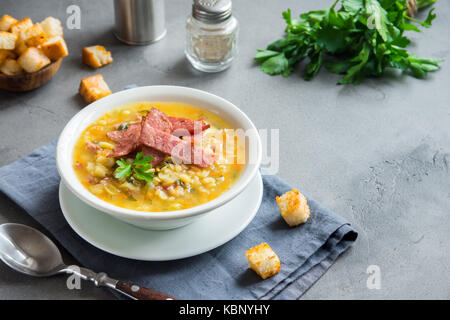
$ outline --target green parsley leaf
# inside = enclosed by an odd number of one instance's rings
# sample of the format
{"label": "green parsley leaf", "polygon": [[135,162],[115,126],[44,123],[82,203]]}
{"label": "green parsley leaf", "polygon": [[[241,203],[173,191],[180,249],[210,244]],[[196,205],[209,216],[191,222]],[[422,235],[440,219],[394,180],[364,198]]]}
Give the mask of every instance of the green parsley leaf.
{"label": "green parsley leaf", "polygon": [[387,16],[387,13],[381,5],[377,0],[365,0],[365,12],[367,19],[366,25],[369,29],[375,27],[378,32],[382,38],[386,42],[392,39],[390,34],[389,29],[390,22]]}
{"label": "green parsley leaf", "polygon": [[[292,18],[291,9],[286,10],[281,14],[286,24],[285,37],[269,44],[265,50],[258,50],[255,57],[255,61],[261,64],[261,71],[271,75],[280,75],[287,77],[292,73],[298,63],[308,59],[304,64],[306,71],[305,79],[310,80],[318,73],[323,65],[331,72],[344,75],[338,84],[360,84],[366,77],[381,76],[387,68],[396,68],[407,72],[416,77],[423,78],[430,72],[438,70],[441,60],[431,59],[420,59],[414,56],[405,49],[412,43],[405,32],[410,31],[420,32],[419,26],[430,27],[432,22],[436,17],[434,9],[430,10],[426,19],[422,21],[409,17],[406,0],[335,0],[330,8],[323,10],[316,10],[300,14],[299,20]],[[436,0],[417,0],[418,7],[422,8],[434,4]]]}
{"label": "green parsley leaf", "polygon": [[319,30],[318,29],[317,36],[317,43],[327,51],[331,53],[335,53],[341,51],[346,47],[347,43],[346,39],[348,36],[348,32],[343,32],[333,26],[329,24],[329,25],[325,26]]}
{"label": "green parsley leaf", "polygon": [[425,7],[429,6],[435,3],[437,1],[435,0],[417,0],[417,4],[419,9],[421,9]]}
{"label": "green parsley leaf", "polygon": [[153,157],[146,155],[145,157],[142,152],[137,152],[136,156],[134,161],[130,162],[127,160],[122,158],[116,161],[117,167],[114,173],[115,178],[119,179],[127,177],[131,177],[148,182],[153,180],[154,176],[153,171],[151,171],[152,167],[151,162],[153,161]]}
{"label": "green parsley leaf", "polygon": [[272,75],[279,74],[283,72],[288,66],[288,61],[285,56],[284,53],[279,53],[275,56],[273,56],[268,59],[262,63],[261,68],[265,73]]}
{"label": "green parsley leaf", "polygon": [[148,172],[143,169],[139,168],[135,168],[134,170],[134,174],[137,179],[143,180],[147,182],[152,181],[154,177],[154,173],[152,172]]}
{"label": "green parsley leaf", "polygon": [[347,12],[351,14],[355,14],[363,10],[364,8],[364,0],[343,0],[342,3],[342,5]]}
{"label": "green parsley leaf", "polygon": [[436,14],[432,13],[434,12],[434,8],[432,8],[428,13],[428,15],[425,21],[423,21],[423,22],[417,19],[407,16],[406,17],[407,19],[417,23],[427,28],[431,27],[432,23],[432,21],[436,18]]}
{"label": "green parsley leaf", "polygon": [[429,12],[427,17],[425,21],[424,20],[424,25],[427,27],[431,27],[432,23],[432,22],[437,16],[437,15],[433,13],[435,9],[436,8],[432,8]]}
{"label": "green parsley leaf", "polygon": [[119,179],[130,176],[132,173],[132,169],[131,171],[132,164],[123,159],[119,159],[121,160],[117,160],[116,163],[118,166],[119,167],[115,170],[114,177],[118,179]]}
{"label": "green parsley leaf", "polygon": [[255,56],[254,59],[257,61],[263,61],[269,58],[274,56],[279,55],[279,52],[270,50],[258,50],[258,52]]}

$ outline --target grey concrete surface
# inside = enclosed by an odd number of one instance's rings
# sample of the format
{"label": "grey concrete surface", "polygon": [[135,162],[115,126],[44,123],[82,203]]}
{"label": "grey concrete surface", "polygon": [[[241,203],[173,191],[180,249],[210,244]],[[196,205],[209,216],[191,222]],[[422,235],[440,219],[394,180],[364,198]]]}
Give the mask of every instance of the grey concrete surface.
{"label": "grey concrete surface", "polygon": [[[217,74],[202,74],[192,69],[184,57],[184,23],[190,7],[190,0],[167,1],[167,38],[153,45],[140,47],[126,46],[115,39],[111,32],[113,21],[112,1],[45,1],[1,0],[0,11],[18,17],[30,16],[38,21],[50,15],[66,20],[66,7],[71,4],[78,4],[82,12],[81,30],[64,30],[70,53],[52,81],[38,90],[26,93],[0,92],[0,166],[11,163],[38,147],[56,138],[68,120],[83,107],[83,101],[77,94],[80,78],[101,72],[114,92],[129,84],[147,85],[166,84],[187,86],[208,91],[230,100],[246,112],[259,128],[280,128],[280,176],[349,220],[360,233],[359,239],[302,298],[307,299],[450,299],[450,168],[450,64],[450,16],[450,2],[439,0],[436,6],[438,16],[432,28],[411,36],[414,40],[411,50],[423,56],[447,59],[440,71],[430,75],[427,80],[418,80],[394,72],[381,79],[372,79],[359,86],[335,86],[339,77],[323,71],[311,82],[302,81],[298,72],[288,78],[266,76],[254,64],[252,58],[256,49],[262,48],[283,34],[281,11],[289,7],[296,13],[328,6],[332,0],[298,1],[234,0],[234,12],[241,24],[240,56],[230,70]],[[112,299],[110,293],[85,284],[82,291],[67,291],[64,278],[35,279],[19,275],[0,263],[0,299]],[[112,51],[115,62],[96,72],[81,64],[80,58],[82,46],[102,44]],[[37,226],[28,216],[4,196],[0,194],[0,222],[20,222]],[[366,285],[368,265],[378,265],[381,271],[381,290],[369,290]],[[75,262],[66,252],[65,259]]]}

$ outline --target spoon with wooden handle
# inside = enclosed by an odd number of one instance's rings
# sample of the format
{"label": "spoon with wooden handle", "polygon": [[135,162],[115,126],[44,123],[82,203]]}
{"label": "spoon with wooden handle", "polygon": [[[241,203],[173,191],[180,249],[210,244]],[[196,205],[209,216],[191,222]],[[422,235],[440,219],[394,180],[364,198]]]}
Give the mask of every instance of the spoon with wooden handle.
{"label": "spoon with wooden handle", "polygon": [[52,241],[38,230],[21,224],[9,223],[0,225],[0,259],[11,268],[19,272],[32,276],[43,277],[52,276],[58,274],[74,274],[84,280],[90,280],[97,286],[104,286],[115,290],[132,299],[139,300],[176,300],[175,298],[166,294],[132,284],[110,278],[106,273],[96,273],[88,269],[76,266],[67,266],[63,261],[60,251]]}

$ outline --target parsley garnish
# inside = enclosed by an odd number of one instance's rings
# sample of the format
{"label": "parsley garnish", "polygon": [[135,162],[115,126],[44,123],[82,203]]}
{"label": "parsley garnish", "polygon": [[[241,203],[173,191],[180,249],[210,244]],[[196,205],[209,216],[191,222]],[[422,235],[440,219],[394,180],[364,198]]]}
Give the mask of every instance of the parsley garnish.
{"label": "parsley garnish", "polygon": [[154,176],[153,171],[150,171],[152,168],[151,162],[153,161],[153,157],[149,156],[144,156],[142,152],[138,152],[136,156],[135,160],[131,161],[122,158],[116,161],[117,167],[114,173],[115,178],[119,179],[132,176],[137,179],[142,180],[147,182],[152,181]]}
{"label": "parsley garnish", "polygon": [[[367,77],[382,75],[386,68],[396,68],[409,73],[418,78],[424,78],[429,72],[438,70],[441,60],[420,58],[410,53],[405,49],[411,42],[403,33],[410,30],[420,32],[419,28],[411,22],[427,28],[431,26],[432,21],[436,16],[431,9],[423,22],[408,16],[408,9],[406,0],[338,0],[328,9],[308,12],[300,15],[300,20],[291,18],[290,8],[282,14],[287,25],[285,37],[269,45],[266,50],[258,50],[255,60],[261,64],[261,70],[267,74],[289,76],[297,63],[307,59],[305,80],[310,80],[318,73],[323,65],[331,72],[345,75],[338,84],[359,84]],[[435,0],[416,0],[419,9],[435,3]],[[340,1],[343,6],[337,11],[336,7]]]}
{"label": "parsley garnish", "polygon": [[128,127],[128,123],[124,122],[123,123],[122,122],[118,128],[119,131],[122,131],[127,129]]}

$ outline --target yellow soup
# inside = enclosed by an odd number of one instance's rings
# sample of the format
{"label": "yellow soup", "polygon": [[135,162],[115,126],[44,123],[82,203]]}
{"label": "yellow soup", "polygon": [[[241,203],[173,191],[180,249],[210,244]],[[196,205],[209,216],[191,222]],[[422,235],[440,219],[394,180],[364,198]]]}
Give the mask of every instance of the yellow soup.
{"label": "yellow soup", "polygon": [[[231,187],[238,180],[244,165],[244,149],[241,137],[235,134],[233,128],[216,114],[198,107],[176,102],[146,102],[135,103],[117,108],[105,114],[95,122],[84,130],[75,146],[73,154],[73,165],[78,178],[89,191],[101,199],[117,206],[134,210],[155,212],[179,210],[194,207],[212,200],[218,197]],[[107,156],[115,146],[114,142],[108,138],[107,133],[116,130],[120,124],[127,123],[139,122],[144,114],[153,107],[159,109],[168,116],[188,118],[194,120],[204,119],[211,127],[203,132],[201,145],[204,150],[215,154],[215,162],[207,168],[201,168],[191,164],[183,164],[173,161],[168,154],[163,162],[147,171],[153,173],[153,179],[149,181],[141,180],[132,175],[122,178],[116,178],[115,173],[119,164],[115,162],[120,159]],[[136,154],[132,154],[122,157],[131,162]]]}

